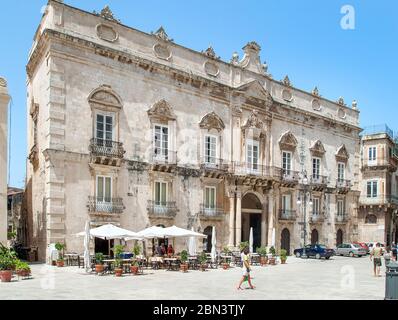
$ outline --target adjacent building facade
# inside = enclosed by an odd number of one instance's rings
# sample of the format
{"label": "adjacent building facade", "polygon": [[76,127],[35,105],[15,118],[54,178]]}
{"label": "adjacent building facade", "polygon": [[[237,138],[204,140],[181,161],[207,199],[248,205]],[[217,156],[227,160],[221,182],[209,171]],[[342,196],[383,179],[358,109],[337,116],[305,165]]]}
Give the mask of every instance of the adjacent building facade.
{"label": "adjacent building facade", "polygon": [[361,194],[358,215],[358,224],[360,232],[359,238],[363,241],[378,241],[389,245],[393,242],[397,243],[398,238],[397,229],[398,195],[398,177],[397,173],[398,163],[398,146],[392,130],[386,125],[380,125],[363,129],[361,143],[361,180],[360,188]]}
{"label": "adjacent building facade", "polygon": [[[84,230],[85,221],[90,220],[93,226],[111,222],[136,232],[151,225],[177,225],[211,235],[211,226],[216,226],[218,248],[238,246],[240,242],[248,240],[251,227],[254,232],[254,246],[271,245],[290,251],[303,243],[304,223],[309,241],[335,246],[338,242],[357,240],[360,162],[359,113],[355,102],[349,108],[341,97],[336,103],[321,97],[316,87],[311,93],[295,88],[288,77],[280,81],[274,80],[260,60],[260,46],[254,41],[245,45],[243,59],[234,53],[230,62],[222,62],[211,47],[200,53],[173,43],[163,28],[150,34],[122,25],[107,7],[99,13],[88,13],[56,1],[50,1],[36,33],[27,66],[28,80],[28,139],[27,194],[30,243],[39,247],[39,259],[44,261],[47,244],[62,241],[70,251],[83,251],[83,242],[74,235]],[[303,185],[309,185],[308,209],[304,215],[303,202],[298,202]],[[99,252],[108,245],[96,240],[95,249]],[[180,249],[185,243],[181,241],[176,243]]]}
{"label": "adjacent building facade", "polygon": [[8,106],[10,98],[7,87],[7,83],[5,79],[0,77],[0,243],[7,245],[7,183],[8,177],[7,173],[8,165]]}

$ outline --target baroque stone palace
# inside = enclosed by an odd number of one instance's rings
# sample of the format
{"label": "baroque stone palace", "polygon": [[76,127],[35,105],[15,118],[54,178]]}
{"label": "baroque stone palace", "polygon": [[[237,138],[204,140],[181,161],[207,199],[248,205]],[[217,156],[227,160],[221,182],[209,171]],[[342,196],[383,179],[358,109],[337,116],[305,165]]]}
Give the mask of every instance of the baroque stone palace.
{"label": "baroque stone palace", "polygon": [[[47,244],[65,240],[69,251],[82,252],[84,242],[74,234],[82,231],[88,218],[94,226],[110,222],[135,231],[154,225],[175,225],[210,234],[212,225],[216,225],[218,249],[227,246],[234,247],[249,239],[249,229],[254,228],[254,246],[274,244],[290,250],[303,244],[304,214],[307,240],[333,246],[338,242],[357,240],[360,159],[359,114],[355,102],[349,108],[341,97],[336,103],[321,97],[316,87],[311,93],[295,88],[287,76],[281,81],[273,79],[259,57],[260,47],[256,42],[249,42],[243,48],[244,54],[242,58],[235,52],[229,62],[222,61],[211,47],[199,53],[175,43],[162,28],[150,34],[126,26],[116,19],[108,7],[97,13],[85,12],[57,1],[50,1],[35,35],[27,66],[28,80],[28,143],[29,153],[27,190],[31,244],[39,246],[39,258],[44,260]],[[106,245],[97,240],[96,250],[102,250]],[[307,203],[303,202],[303,187],[308,191]],[[176,242],[178,251],[186,242]]]}

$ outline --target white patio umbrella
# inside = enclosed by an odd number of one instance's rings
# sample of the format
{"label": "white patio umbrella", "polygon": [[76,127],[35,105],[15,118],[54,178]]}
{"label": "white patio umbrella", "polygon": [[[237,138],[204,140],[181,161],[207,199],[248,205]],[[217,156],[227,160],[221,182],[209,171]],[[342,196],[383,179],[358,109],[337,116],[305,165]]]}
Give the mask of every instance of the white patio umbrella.
{"label": "white patio umbrella", "polygon": [[215,226],[213,226],[212,231],[212,240],[211,257],[212,263],[215,263],[217,258],[216,247],[216,231]]}
{"label": "white patio umbrella", "polygon": [[171,226],[173,227],[164,228],[163,231],[164,237],[178,238],[176,237],[188,237],[203,238],[207,237],[206,235],[189,230],[181,228],[175,226]]}
{"label": "white patio umbrella", "polygon": [[[196,256],[197,253],[196,248],[196,241],[195,237],[191,237],[189,238],[188,249],[190,256]],[[194,232],[194,229],[193,226],[191,231]]]}
{"label": "white patio umbrella", "polygon": [[251,255],[253,252],[253,229],[251,226],[250,230],[249,239],[249,249]]}
{"label": "white patio umbrella", "polygon": [[272,233],[272,235],[271,246],[275,247],[275,228],[273,228]]}
{"label": "white patio umbrella", "polygon": [[85,226],[84,245],[84,265],[86,272],[90,272],[89,271],[91,267],[90,254],[90,222],[88,221],[87,220]]}
{"label": "white patio umbrella", "polygon": [[[105,240],[116,239],[122,239],[137,240],[141,240],[144,238],[137,233],[118,227],[111,224],[107,224],[90,230],[90,236],[93,237],[100,238]],[[83,232],[76,234],[79,236],[85,236],[85,232]]]}
{"label": "white patio umbrella", "polygon": [[160,238],[164,238],[165,232],[164,233],[165,228],[160,227],[156,226],[152,226],[152,227],[147,228],[138,232],[137,234],[147,239]]}

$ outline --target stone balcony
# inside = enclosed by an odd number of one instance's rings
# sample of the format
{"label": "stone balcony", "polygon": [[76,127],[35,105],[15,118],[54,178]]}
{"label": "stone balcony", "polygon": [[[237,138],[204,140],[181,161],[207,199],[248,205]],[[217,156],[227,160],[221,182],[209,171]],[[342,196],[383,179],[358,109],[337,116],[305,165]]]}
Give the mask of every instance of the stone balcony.
{"label": "stone balcony", "polygon": [[229,169],[231,173],[233,173],[240,180],[243,185],[260,186],[267,186],[271,180],[280,180],[281,174],[281,169],[273,166],[266,166],[258,164],[243,163],[235,162],[231,164]]}
{"label": "stone balcony", "polygon": [[166,172],[174,172],[177,166],[177,153],[176,151],[168,150],[169,149],[163,150],[154,147],[151,151],[150,159],[149,159],[151,167],[151,170],[155,171]]}
{"label": "stone balcony", "polygon": [[279,211],[279,220],[281,221],[292,222],[296,221],[297,217],[296,211],[295,210],[291,210],[281,209]]}
{"label": "stone balcony", "polygon": [[299,180],[299,172],[290,170],[280,169],[281,171],[281,182],[282,186],[287,187],[293,187],[298,184]]}
{"label": "stone balcony", "polygon": [[318,213],[316,214],[314,213],[310,215],[309,222],[312,224],[323,223],[325,220],[325,215],[322,213]]}
{"label": "stone balcony", "polygon": [[204,157],[200,159],[200,167],[202,171],[203,176],[211,178],[220,178],[222,177],[228,172],[229,166],[228,162],[227,162],[222,159],[210,157]]}
{"label": "stone balcony", "polygon": [[342,214],[336,214],[335,219],[335,223],[338,224],[344,224],[348,223],[349,219],[349,215],[346,213]]}
{"label": "stone balcony", "polygon": [[147,205],[147,209],[149,217],[154,218],[166,218],[171,219],[175,217],[178,211],[176,204],[176,202],[160,202],[149,200]]}
{"label": "stone balcony", "polygon": [[204,204],[201,204],[200,207],[199,215],[201,219],[213,219],[217,220],[218,219],[222,219],[224,215],[224,209],[215,207],[214,208],[210,208]]}
{"label": "stone balcony", "polygon": [[310,178],[310,184],[311,184],[314,191],[320,191],[324,190],[327,186],[328,182],[328,180],[327,176],[317,175],[312,175]]}
{"label": "stone balcony", "polygon": [[114,141],[94,138],[90,141],[90,145],[89,150],[90,151],[91,163],[113,166],[119,167],[124,157],[125,151],[122,143]]}
{"label": "stone balcony", "polygon": [[344,194],[350,191],[352,185],[350,180],[341,179],[337,179],[336,182],[336,189],[338,193]]}

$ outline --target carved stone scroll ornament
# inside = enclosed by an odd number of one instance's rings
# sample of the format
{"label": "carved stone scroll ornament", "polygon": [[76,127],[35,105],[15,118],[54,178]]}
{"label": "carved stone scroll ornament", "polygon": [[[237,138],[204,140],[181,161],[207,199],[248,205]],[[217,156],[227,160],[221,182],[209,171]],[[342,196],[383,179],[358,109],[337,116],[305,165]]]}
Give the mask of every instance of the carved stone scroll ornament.
{"label": "carved stone scroll ornament", "polygon": [[105,6],[101,11],[102,12],[98,13],[95,11],[93,11],[93,15],[94,14],[108,20],[120,23],[121,22],[118,18],[117,20],[114,15],[109,6]]}
{"label": "carved stone scroll ornament", "polygon": [[211,47],[213,46],[209,46],[206,50],[202,51],[202,55],[203,54],[208,57],[214,59],[219,60],[220,58],[221,57],[217,56],[213,48]]}
{"label": "carved stone scroll ornament", "polygon": [[338,117],[342,119],[345,119],[346,117],[346,113],[344,109],[343,108],[339,108],[338,111]]}
{"label": "carved stone scroll ornament", "polygon": [[96,26],[97,35],[98,37],[103,40],[110,42],[114,42],[118,40],[119,36],[119,34],[110,26],[104,24],[100,24]]}
{"label": "carved stone scroll ornament", "polygon": [[322,109],[321,104],[319,100],[320,99],[313,99],[312,104],[312,106],[313,110],[320,111]]}
{"label": "carved stone scroll ornament", "polygon": [[347,162],[349,158],[349,155],[347,150],[344,144],[343,145],[339,147],[337,151],[335,157],[336,155],[336,160],[342,162]]}
{"label": "carved stone scroll ornament", "polygon": [[161,44],[155,44],[153,48],[154,53],[157,58],[169,61],[172,57],[172,54],[168,47],[168,46]]}
{"label": "carved stone scroll ornament", "polygon": [[0,77],[0,87],[7,87],[7,82],[4,78]]}
{"label": "carved stone scroll ornament", "polygon": [[206,61],[204,65],[204,69],[206,73],[207,74],[211,76],[216,77],[219,75],[220,71],[217,65],[214,63],[210,61]]}
{"label": "carved stone scroll ornament", "polygon": [[325,154],[326,151],[321,141],[319,140],[318,140],[314,142],[310,149],[311,152],[314,156],[321,157]]}
{"label": "carved stone scroll ornament", "polygon": [[151,108],[147,111],[148,115],[151,119],[154,118],[166,121],[173,120],[177,119],[176,118],[171,106],[165,99],[162,99],[154,104]]}
{"label": "carved stone scroll ornament", "polygon": [[157,37],[157,38],[162,40],[165,41],[173,42],[174,40],[170,38],[163,27],[162,25],[156,32],[152,32],[151,34]]}
{"label": "carved stone scroll ornament", "polygon": [[292,131],[288,131],[284,133],[279,140],[280,149],[283,150],[292,151],[294,152],[298,144],[298,142],[296,138],[291,132]]}
{"label": "carved stone scroll ornament", "polygon": [[286,101],[291,102],[293,99],[293,95],[291,90],[289,89],[283,89],[282,94],[282,98]]}
{"label": "carved stone scroll ornament", "polygon": [[258,139],[264,136],[264,124],[260,119],[257,110],[253,110],[246,122],[242,127],[242,130],[244,138],[248,137],[250,132],[253,138],[257,138]]}
{"label": "carved stone scroll ornament", "polygon": [[264,68],[262,63],[261,62],[259,54],[261,50],[261,47],[254,41],[252,41],[247,44],[243,49],[245,53],[245,54],[242,60],[239,64],[242,68],[258,73],[263,74],[265,74]]}
{"label": "carved stone scroll ornament", "polygon": [[92,92],[89,97],[89,103],[93,106],[102,106],[109,107],[114,109],[119,110],[122,108],[122,104],[121,99],[112,89],[111,87],[107,85],[103,85]]}
{"label": "carved stone scroll ornament", "polygon": [[214,129],[215,129],[220,132],[221,131],[225,128],[225,125],[222,120],[215,112],[211,112],[211,113],[206,114],[202,119],[199,125],[201,127],[200,128],[209,130]]}

